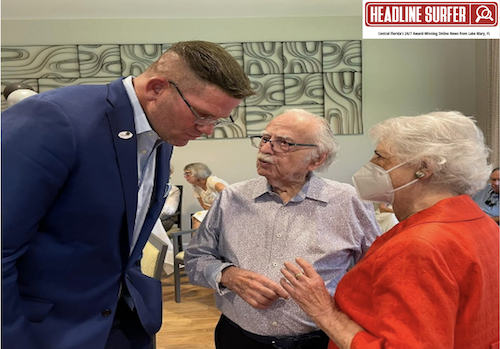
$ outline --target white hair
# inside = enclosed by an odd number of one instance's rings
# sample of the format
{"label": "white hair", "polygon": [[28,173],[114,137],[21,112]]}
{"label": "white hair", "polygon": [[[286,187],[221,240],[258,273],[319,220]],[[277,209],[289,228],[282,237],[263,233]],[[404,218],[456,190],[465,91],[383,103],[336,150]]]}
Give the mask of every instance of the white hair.
{"label": "white hair", "polygon": [[287,113],[292,113],[310,119],[317,124],[317,126],[313,133],[311,142],[318,146],[312,148],[306,160],[307,161],[318,158],[323,154],[327,154],[326,158],[322,165],[315,170],[318,172],[325,172],[331,164],[336,160],[337,154],[340,148],[339,142],[334,136],[333,132],[325,118],[319,116],[302,109],[289,109],[284,112]]}
{"label": "white hair", "polygon": [[400,161],[428,168],[434,172],[431,178],[431,184],[448,188],[458,195],[463,194],[471,195],[484,187],[490,175],[492,166],[488,164],[489,149],[485,146],[483,132],[477,127],[473,118],[465,116],[457,111],[442,111],[416,116],[403,116],[389,119],[377,124],[370,129],[369,133],[376,143],[383,142],[389,155],[393,156]]}

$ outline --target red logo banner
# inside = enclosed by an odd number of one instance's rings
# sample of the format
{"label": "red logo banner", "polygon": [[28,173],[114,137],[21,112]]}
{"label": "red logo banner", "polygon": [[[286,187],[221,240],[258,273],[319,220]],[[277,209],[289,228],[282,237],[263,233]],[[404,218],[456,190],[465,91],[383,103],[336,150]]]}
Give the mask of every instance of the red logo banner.
{"label": "red logo banner", "polygon": [[367,2],[365,5],[365,25],[369,27],[372,26],[396,26],[400,27],[404,26],[419,27],[453,26],[468,27],[494,27],[498,25],[498,4],[490,2],[424,2],[406,2],[402,3],[394,2]]}

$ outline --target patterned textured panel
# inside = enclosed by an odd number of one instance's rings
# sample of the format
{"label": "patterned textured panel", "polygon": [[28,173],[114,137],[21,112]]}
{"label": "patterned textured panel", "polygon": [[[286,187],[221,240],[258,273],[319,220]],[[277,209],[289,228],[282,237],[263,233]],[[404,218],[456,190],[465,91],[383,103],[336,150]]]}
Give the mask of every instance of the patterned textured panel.
{"label": "patterned textured panel", "polygon": [[137,76],[144,72],[148,67],[158,59],[159,59],[162,53],[162,49],[161,45],[121,45],[122,76],[127,76],[132,75]]}
{"label": "patterned textured panel", "polygon": [[121,76],[120,49],[118,45],[78,45],[78,53],[80,65],[80,74],[82,78],[91,77],[113,77],[117,78]]}
{"label": "patterned textured panel", "polygon": [[323,43],[323,72],[331,72],[354,71],[361,72],[361,41],[328,41]]}
{"label": "patterned textured panel", "polygon": [[286,105],[315,104],[324,104],[323,79],[322,74],[285,74],[285,99]]}
{"label": "patterned textured panel", "polygon": [[346,72],[342,73],[324,73],[325,99],[325,115],[332,129],[335,134],[359,134],[363,133],[363,125],[361,115],[361,74],[353,72]]}
{"label": "patterned textured panel", "polygon": [[261,42],[259,43],[243,43],[243,48],[244,66],[245,72],[249,75],[256,75],[261,76],[265,74],[283,74],[283,62],[282,43],[278,42]]}
{"label": "patterned textured panel", "polygon": [[220,45],[227,51],[237,60],[241,67],[244,67],[243,48],[243,44],[239,43],[226,43]]}
{"label": "patterned textured panel", "polygon": [[[291,108],[301,108],[326,117],[336,134],[358,134],[363,132],[361,105],[362,57],[361,40],[342,41],[271,42],[257,42],[225,43],[221,44],[239,63],[248,75],[257,95],[245,99],[233,113],[235,123],[217,129],[208,139],[239,138],[259,134],[272,118]],[[139,75],[173,44],[169,43],[156,44],[27,46],[2,47],[2,90],[10,83],[25,82],[40,92],[66,86],[86,84],[106,84],[121,76]],[[6,101],[2,97],[2,110],[6,109]]]}
{"label": "patterned textured panel", "polygon": [[249,76],[251,83],[252,88],[256,93],[256,95],[246,98],[245,102],[247,106],[254,105],[283,105],[285,97],[284,96],[284,83],[282,74],[268,74],[263,76]]}
{"label": "patterned textured panel", "polygon": [[76,45],[68,45],[66,46],[35,46],[13,47],[2,47],[1,63],[2,75],[2,80],[12,78],[22,79],[31,78],[55,78],[60,77],[71,78],[75,78],[79,77],[78,53]]}
{"label": "patterned textured panel", "polygon": [[284,73],[294,73],[298,74],[303,73],[322,73],[322,47],[321,42],[287,42],[283,44],[284,67]]}

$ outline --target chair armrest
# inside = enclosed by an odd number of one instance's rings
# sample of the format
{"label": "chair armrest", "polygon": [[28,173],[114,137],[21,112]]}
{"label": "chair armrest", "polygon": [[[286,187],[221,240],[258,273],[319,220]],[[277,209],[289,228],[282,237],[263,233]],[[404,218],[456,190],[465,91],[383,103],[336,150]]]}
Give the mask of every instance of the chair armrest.
{"label": "chair armrest", "polygon": [[180,251],[180,247],[179,245],[182,240],[182,236],[185,235],[189,234],[190,235],[196,232],[196,229],[190,229],[192,230],[180,231],[172,231],[169,235],[169,237],[171,237],[173,241],[173,248],[174,258]]}
{"label": "chair armrest", "polygon": [[175,231],[171,232],[172,237],[177,237],[183,235],[190,234],[194,234],[192,233],[196,232],[196,229],[189,229],[191,230],[181,231]]}

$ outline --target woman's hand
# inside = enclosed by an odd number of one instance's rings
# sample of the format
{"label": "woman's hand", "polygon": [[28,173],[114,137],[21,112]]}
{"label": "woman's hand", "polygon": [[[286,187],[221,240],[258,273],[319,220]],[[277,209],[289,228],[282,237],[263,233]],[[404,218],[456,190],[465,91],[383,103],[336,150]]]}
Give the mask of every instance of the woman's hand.
{"label": "woman's hand", "polygon": [[328,291],[321,276],[316,272],[311,264],[300,257],[295,260],[299,267],[289,262],[285,262],[285,267],[281,271],[285,277],[280,280],[282,286],[301,308],[329,337],[340,349],[350,349],[353,338],[356,334],[364,329],[352,320],[338,308],[335,301]]}
{"label": "woman's hand", "polygon": [[281,285],[311,319],[317,323],[324,317],[331,317],[335,307],[335,302],[325,286],[324,281],[318,273],[314,269],[311,264],[301,258],[297,258],[296,261],[300,268],[290,262],[285,262],[285,267],[281,271],[285,277],[280,280]]}

